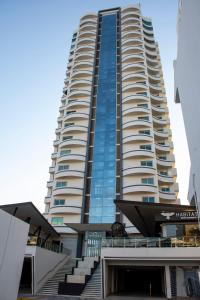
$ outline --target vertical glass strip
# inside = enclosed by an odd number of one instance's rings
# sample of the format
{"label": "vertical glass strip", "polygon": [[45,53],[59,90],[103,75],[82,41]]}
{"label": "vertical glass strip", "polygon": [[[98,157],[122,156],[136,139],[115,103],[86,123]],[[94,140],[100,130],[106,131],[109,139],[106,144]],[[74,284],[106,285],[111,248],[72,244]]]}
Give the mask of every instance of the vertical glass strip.
{"label": "vertical glass strip", "polygon": [[116,197],[116,75],[117,71],[116,64],[116,55],[117,49],[116,45],[117,39],[116,33],[117,29],[116,25],[117,21],[117,16],[116,13],[113,14],[102,16],[101,34],[100,41],[100,56],[98,79],[97,99],[96,110],[96,121],[94,135],[94,141],[93,158],[92,171],[89,214],[89,223],[111,223],[115,221],[115,205],[113,201]]}

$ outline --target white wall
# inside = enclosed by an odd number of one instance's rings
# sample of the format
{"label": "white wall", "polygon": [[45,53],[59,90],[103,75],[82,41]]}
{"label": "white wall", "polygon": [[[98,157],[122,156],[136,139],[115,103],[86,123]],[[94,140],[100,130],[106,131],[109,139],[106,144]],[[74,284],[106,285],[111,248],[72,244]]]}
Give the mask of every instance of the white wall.
{"label": "white wall", "polygon": [[189,201],[194,193],[193,182],[192,178],[195,173],[195,181],[197,196],[199,203],[199,209],[200,207],[200,134],[199,127],[200,105],[199,79],[200,77],[200,39],[199,35],[200,21],[200,0],[183,0],[179,2],[179,9],[177,29],[178,47],[177,58],[174,63],[175,79],[175,94],[178,88],[185,126],[191,162],[191,169],[189,193]]}
{"label": "white wall", "polygon": [[25,255],[28,256],[34,256],[34,294],[36,294],[50,277],[52,277],[55,272],[59,268],[66,262],[69,257],[66,256],[66,255],[47,250],[47,249],[42,248],[34,246],[27,246]]}
{"label": "white wall", "polygon": [[0,211],[0,265],[0,300],[16,300],[18,292],[21,275],[22,268],[23,264],[25,250],[27,241],[29,226],[28,224],[20,220],[1,210]]}

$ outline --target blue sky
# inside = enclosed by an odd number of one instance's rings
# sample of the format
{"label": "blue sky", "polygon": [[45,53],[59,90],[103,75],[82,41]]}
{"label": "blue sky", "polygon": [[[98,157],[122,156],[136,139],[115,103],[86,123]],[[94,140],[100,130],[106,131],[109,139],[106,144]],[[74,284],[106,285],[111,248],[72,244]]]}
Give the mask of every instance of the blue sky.
{"label": "blue sky", "polygon": [[[71,1],[65,0],[0,0],[0,34],[1,38],[0,55],[0,110],[1,146],[0,150],[1,158],[1,165],[0,180],[1,184],[0,195],[0,204],[17,202],[32,201],[42,212],[44,208],[43,200],[46,194],[46,182],[49,178],[48,169],[51,164],[50,156],[53,151],[53,141],[55,137],[54,133],[57,126],[58,109],[60,102],[68,57],[69,48],[73,31],[78,25],[80,16],[88,12],[96,12],[100,9],[104,9],[109,7],[124,6],[137,3],[135,1],[75,0]],[[189,158],[180,105],[174,104],[173,97],[173,61],[176,57],[176,32],[177,0],[140,0],[143,15],[152,17],[155,36],[159,43],[170,113],[178,173],[178,180],[180,187],[180,196],[182,203],[186,203],[189,171]]]}

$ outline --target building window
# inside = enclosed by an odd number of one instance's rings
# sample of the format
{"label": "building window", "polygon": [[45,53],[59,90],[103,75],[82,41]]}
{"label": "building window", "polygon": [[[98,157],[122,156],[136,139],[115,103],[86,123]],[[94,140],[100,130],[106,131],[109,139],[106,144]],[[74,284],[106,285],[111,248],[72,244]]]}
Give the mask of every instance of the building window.
{"label": "building window", "polygon": [[168,172],[166,171],[160,171],[159,174],[164,176],[168,176]]}
{"label": "building window", "polygon": [[58,171],[64,171],[69,169],[69,165],[59,165],[58,167]]}
{"label": "building window", "polygon": [[152,203],[156,202],[155,201],[155,197],[143,197],[142,200],[143,198],[143,202]]}
{"label": "building window", "polygon": [[63,136],[63,141],[68,140],[70,140],[74,137],[72,136]]}
{"label": "building window", "polygon": [[142,184],[149,185],[154,185],[154,178],[142,178],[141,180]]}
{"label": "building window", "polygon": [[63,199],[55,199],[54,201],[54,205],[57,206],[64,205],[65,204],[65,200]]}
{"label": "building window", "polygon": [[71,150],[69,149],[65,149],[67,150],[61,150],[60,152],[60,156],[63,156],[71,153]]}
{"label": "building window", "polygon": [[75,123],[65,123],[64,126],[65,128],[71,126],[75,125]]}
{"label": "building window", "polygon": [[152,167],[153,165],[153,161],[141,161],[140,164],[141,162],[141,166],[146,166],[144,167],[148,166],[146,167]]}
{"label": "building window", "polygon": [[151,148],[152,150],[151,145],[140,145],[140,149],[143,150],[151,150]]}
{"label": "building window", "polygon": [[167,160],[167,157],[165,156],[159,156],[158,158],[161,160]]}
{"label": "building window", "polygon": [[168,187],[162,187],[161,190],[163,192],[170,192],[170,188]]}
{"label": "building window", "polygon": [[51,222],[52,225],[54,225],[58,226],[63,225],[63,217],[52,217]]}
{"label": "building window", "polygon": [[141,107],[148,108],[148,104],[144,103],[142,104],[137,104],[138,107]]}
{"label": "building window", "polygon": [[137,120],[142,120],[149,121],[149,116],[142,116],[137,118],[139,119]]}
{"label": "building window", "polygon": [[150,135],[150,130],[139,130],[139,134]]}
{"label": "building window", "polygon": [[76,112],[76,110],[70,110],[72,111],[67,111],[66,114],[67,115],[71,114]]}
{"label": "building window", "polygon": [[56,182],[56,188],[62,188],[67,186],[67,182],[65,181],[59,181],[61,182]]}

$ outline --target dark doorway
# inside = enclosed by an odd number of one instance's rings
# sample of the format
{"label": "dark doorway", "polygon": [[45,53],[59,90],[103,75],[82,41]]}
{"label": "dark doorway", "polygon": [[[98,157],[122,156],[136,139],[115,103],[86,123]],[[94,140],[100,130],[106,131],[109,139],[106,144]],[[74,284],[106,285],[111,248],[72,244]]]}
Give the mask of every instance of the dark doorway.
{"label": "dark doorway", "polygon": [[118,294],[122,295],[145,296],[160,297],[165,296],[164,275],[164,268],[160,267],[154,267],[144,266],[140,267],[134,266],[135,267],[129,266],[117,266],[114,271],[115,277],[115,289]]}
{"label": "dark doorway", "polygon": [[25,257],[24,260],[22,271],[20,282],[19,291],[20,294],[24,293],[27,294],[32,294],[32,258],[30,257]]}

